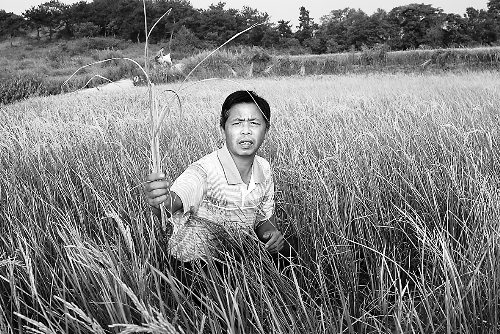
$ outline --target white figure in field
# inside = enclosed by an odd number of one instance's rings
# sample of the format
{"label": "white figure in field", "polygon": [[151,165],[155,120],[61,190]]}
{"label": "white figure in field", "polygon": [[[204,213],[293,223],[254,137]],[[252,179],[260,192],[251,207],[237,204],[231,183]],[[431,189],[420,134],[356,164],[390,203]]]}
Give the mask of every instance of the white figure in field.
{"label": "white figure in field", "polygon": [[154,58],[156,62],[162,65],[166,65],[170,67],[172,64],[170,53],[166,54],[166,56],[163,52],[165,47],[161,47],[161,48],[157,53]]}

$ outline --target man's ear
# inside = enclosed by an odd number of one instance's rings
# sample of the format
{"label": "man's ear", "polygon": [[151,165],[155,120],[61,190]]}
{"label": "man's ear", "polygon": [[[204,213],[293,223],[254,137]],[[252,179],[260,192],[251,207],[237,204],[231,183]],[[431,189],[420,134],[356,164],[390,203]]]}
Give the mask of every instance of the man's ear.
{"label": "man's ear", "polygon": [[225,140],[225,131],[224,127],[220,126],[219,129],[223,139]]}

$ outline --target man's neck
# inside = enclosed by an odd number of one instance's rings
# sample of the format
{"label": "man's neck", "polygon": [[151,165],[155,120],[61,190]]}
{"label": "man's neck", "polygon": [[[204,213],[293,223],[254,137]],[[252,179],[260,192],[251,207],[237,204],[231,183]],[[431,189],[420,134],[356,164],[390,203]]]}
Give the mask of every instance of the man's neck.
{"label": "man's neck", "polygon": [[241,178],[244,183],[248,185],[250,181],[252,173],[252,168],[255,156],[256,155],[248,156],[239,156],[233,155],[231,152],[231,155],[240,174]]}

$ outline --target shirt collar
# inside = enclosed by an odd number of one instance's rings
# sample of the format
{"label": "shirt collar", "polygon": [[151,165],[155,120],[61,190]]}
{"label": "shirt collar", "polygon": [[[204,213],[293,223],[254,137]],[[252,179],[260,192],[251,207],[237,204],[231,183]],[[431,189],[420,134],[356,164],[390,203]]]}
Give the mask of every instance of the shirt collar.
{"label": "shirt collar", "polygon": [[[223,147],[218,150],[217,153],[218,158],[222,166],[228,184],[235,184],[244,183],[241,178],[240,174],[232,157],[225,143]],[[263,171],[261,166],[255,158],[252,167],[252,176],[254,179],[255,183],[261,183],[265,180]]]}

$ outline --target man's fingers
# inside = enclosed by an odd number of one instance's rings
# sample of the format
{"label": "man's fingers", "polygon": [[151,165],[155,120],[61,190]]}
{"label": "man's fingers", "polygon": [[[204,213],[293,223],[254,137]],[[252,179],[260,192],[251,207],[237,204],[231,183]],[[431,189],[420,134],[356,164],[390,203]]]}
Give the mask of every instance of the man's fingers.
{"label": "man's fingers", "polygon": [[157,189],[163,189],[168,190],[170,187],[170,182],[166,181],[152,181],[145,184],[144,188],[146,192],[151,192]]}
{"label": "man's fingers", "polygon": [[151,182],[159,180],[164,180],[165,178],[165,174],[163,173],[150,173],[146,178],[146,182]]}
{"label": "man's fingers", "polygon": [[165,202],[167,200],[167,196],[165,195],[161,195],[163,196],[160,196],[152,198],[148,198],[147,201],[149,205],[157,208],[159,207],[161,203]]}
{"label": "man's fingers", "polygon": [[169,190],[164,188],[157,188],[159,189],[154,189],[150,191],[149,190],[148,198],[149,198],[153,199],[157,197],[164,196],[169,193]]}
{"label": "man's fingers", "polygon": [[270,253],[274,253],[278,252],[282,249],[284,242],[284,240],[282,234],[278,231],[273,231],[272,234],[271,238],[267,241],[265,247]]}
{"label": "man's fingers", "polygon": [[279,236],[277,232],[276,234],[273,230],[273,232],[265,232],[267,233],[263,235],[266,237],[266,234],[270,234],[270,238],[268,240],[265,245],[266,250],[267,249],[271,248],[274,244],[276,240]]}
{"label": "man's fingers", "polygon": [[280,238],[276,244],[275,251],[276,253],[280,251],[283,248],[284,244],[284,239],[281,235]]}

